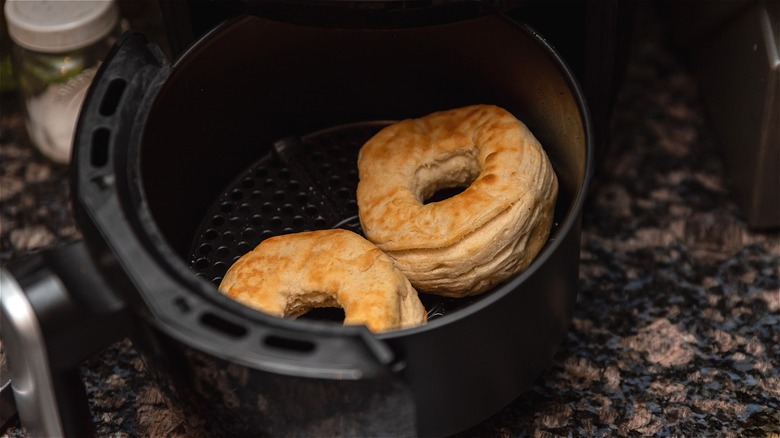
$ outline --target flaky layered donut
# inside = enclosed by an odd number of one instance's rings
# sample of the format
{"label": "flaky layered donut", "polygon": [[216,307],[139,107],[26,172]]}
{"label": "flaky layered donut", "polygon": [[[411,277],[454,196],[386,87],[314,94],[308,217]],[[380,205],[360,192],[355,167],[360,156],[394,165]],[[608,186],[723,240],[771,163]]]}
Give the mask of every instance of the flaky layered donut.
{"label": "flaky layered donut", "polygon": [[401,272],[395,268],[393,260],[371,243],[356,233],[341,229],[334,229],[288,234],[269,238],[260,243],[255,249],[244,255],[231,266],[218,288],[221,292],[246,305],[271,315],[294,318],[318,307],[340,307],[344,309],[346,326],[364,324],[374,333],[415,326],[426,322],[427,314],[415,290]]}
{"label": "flaky layered donut", "polygon": [[[486,105],[476,105],[430,114],[421,118],[404,120],[384,128],[362,146],[358,160],[359,182],[356,193],[360,219],[366,237],[395,260],[397,266],[418,290],[453,297],[478,294],[528,267],[549,238],[558,186],[557,179],[547,155],[527,126],[501,107]],[[452,187],[468,187],[456,195],[438,202],[424,203],[438,190]]]}

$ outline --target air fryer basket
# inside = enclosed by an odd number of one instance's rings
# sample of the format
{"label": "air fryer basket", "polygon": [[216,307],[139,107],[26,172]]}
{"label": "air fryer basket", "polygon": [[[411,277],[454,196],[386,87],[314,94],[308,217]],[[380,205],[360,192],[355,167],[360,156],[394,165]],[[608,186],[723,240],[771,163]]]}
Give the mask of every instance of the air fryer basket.
{"label": "air fryer basket", "polygon": [[[202,38],[170,67],[140,35],[126,37],[98,75],[85,104],[77,133],[74,167],[75,208],[93,257],[113,279],[140,322],[134,338],[157,373],[188,406],[215,419],[215,432],[238,435],[256,434],[399,434],[444,435],[460,431],[488,417],[522,393],[548,364],[564,337],[577,294],[581,210],[591,170],[591,135],[586,107],[575,80],[555,52],[532,29],[497,15],[443,25],[397,29],[338,29],[301,26],[248,16],[226,23]],[[425,299],[432,316],[428,325],[374,336],[362,327],[342,327],[331,322],[282,320],[254,311],[219,294],[214,285],[234,259],[268,236],[309,229],[344,227],[360,232],[354,196],[357,151],[364,140],[387,122],[475,103],[500,104],[524,121],[544,146],[558,175],[560,187],[551,239],[528,270],[479,297],[464,301]]]}

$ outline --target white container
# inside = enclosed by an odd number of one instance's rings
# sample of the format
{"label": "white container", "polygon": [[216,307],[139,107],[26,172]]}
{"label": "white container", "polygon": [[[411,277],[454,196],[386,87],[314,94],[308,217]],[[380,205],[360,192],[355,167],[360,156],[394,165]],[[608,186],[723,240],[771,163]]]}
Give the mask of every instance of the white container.
{"label": "white container", "polygon": [[24,103],[27,127],[31,140],[44,155],[59,163],[69,163],[72,147],[74,130],[85,94],[98,67],[119,35],[119,8],[114,0],[55,1],[35,0],[7,0],[4,9],[8,33],[15,44],[13,51],[14,71],[17,77],[18,89]]}

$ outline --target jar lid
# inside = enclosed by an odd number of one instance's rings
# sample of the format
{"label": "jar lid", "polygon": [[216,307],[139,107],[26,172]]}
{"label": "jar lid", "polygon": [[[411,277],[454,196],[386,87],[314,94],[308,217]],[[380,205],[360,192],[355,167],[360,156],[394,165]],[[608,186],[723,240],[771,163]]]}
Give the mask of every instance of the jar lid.
{"label": "jar lid", "polygon": [[67,1],[32,0],[7,0],[5,4],[5,16],[9,35],[19,46],[36,51],[56,53],[85,47],[103,38],[114,29],[119,19],[119,11],[115,0],[89,0]]}

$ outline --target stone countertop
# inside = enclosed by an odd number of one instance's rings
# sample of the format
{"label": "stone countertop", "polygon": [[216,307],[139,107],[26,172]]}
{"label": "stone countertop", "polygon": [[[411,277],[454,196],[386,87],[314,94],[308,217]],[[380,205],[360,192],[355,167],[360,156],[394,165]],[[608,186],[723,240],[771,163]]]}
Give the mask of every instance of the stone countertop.
{"label": "stone countertop", "polygon": [[[634,47],[611,129],[609,154],[598,170],[583,216],[581,290],[569,333],[554,361],[530,390],[494,416],[460,435],[465,436],[780,436],[780,234],[748,230],[727,178],[694,81],[653,20],[640,20]],[[5,263],[37,251],[80,239],[80,234],[71,217],[66,168],[48,162],[30,147],[18,106],[6,94],[0,106],[0,262]],[[97,436],[197,436],[204,419],[187,418],[152,382],[132,344],[126,340],[110,346],[81,366]],[[2,433],[17,438],[26,435],[17,420]]]}

